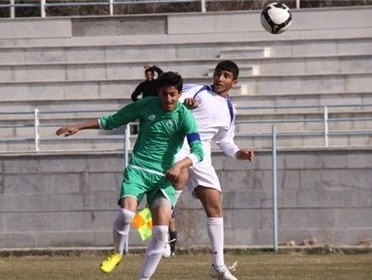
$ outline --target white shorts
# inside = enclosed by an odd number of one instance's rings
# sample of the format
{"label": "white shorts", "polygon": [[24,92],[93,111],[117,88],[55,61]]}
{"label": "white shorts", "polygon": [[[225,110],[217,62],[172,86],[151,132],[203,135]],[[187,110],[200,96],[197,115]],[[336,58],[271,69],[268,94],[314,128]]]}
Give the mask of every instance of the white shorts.
{"label": "white shorts", "polygon": [[[189,168],[188,171],[189,175],[186,187],[190,192],[195,199],[196,197],[194,191],[197,186],[212,188],[217,190],[221,193],[221,187],[219,179],[213,166],[212,167],[210,152],[209,154],[208,148],[204,149],[205,153],[205,157],[203,161],[197,163]],[[187,149],[182,149],[176,156],[176,161],[180,160],[188,156],[189,153]]]}

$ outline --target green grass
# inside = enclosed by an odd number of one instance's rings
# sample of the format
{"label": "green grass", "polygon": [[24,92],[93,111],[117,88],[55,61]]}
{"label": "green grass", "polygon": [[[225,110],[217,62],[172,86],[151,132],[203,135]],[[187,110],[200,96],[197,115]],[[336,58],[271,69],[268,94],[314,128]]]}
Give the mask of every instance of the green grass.
{"label": "green grass", "polygon": [[[372,254],[319,254],[287,253],[283,254],[265,253],[258,254],[227,254],[225,258],[228,265],[238,260],[238,266],[235,274],[239,280],[349,280],[372,280]],[[5,280],[71,280],[118,279],[122,280],[129,279],[136,280],[143,260],[141,255],[131,255],[125,256],[122,262],[112,274],[104,274],[100,272],[99,265],[104,256],[64,256],[42,257],[38,256],[18,257],[0,257],[0,279]],[[210,255],[200,255],[185,254],[162,260],[152,280],[209,279],[208,272],[211,261]]]}

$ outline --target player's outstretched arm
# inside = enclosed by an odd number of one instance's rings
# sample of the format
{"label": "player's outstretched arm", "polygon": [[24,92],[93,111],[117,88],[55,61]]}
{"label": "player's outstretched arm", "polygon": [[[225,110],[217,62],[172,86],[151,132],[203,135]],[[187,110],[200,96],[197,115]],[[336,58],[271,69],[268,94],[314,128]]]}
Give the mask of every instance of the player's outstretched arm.
{"label": "player's outstretched arm", "polygon": [[255,159],[255,155],[253,150],[249,149],[239,149],[235,154],[236,159],[241,160],[246,160],[253,161]]}
{"label": "player's outstretched arm", "polygon": [[75,134],[79,131],[85,129],[98,129],[100,128],[98,120],[93,120],[87,122],[73,125],[69,126],[65,126],[60,128],[56,131],[56,135],[58,136],[62,135],[65,137],[70,136]]}

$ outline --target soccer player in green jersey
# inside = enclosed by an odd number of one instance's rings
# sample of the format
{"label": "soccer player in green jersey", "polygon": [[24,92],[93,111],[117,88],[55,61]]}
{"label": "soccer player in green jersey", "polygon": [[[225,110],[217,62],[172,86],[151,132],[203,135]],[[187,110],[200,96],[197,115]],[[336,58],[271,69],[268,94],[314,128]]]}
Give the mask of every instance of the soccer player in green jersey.
{"label": "soccer player in green jersey", "polygon": [[[125,242],[127,236],[139,202],[146,196],[150,207],[153,221],[152,236],[147,246],[144,263],[139,279],[144,280],[150,279],[161,259],[168,232],[168,226],[171,215],[171,209],[175,202],[175,190],[173,185],[177,180],[181,169],[189,167],[203,159],[203,150],[195,121],[189,110],[177,100],[180,98],[183,84],[182,78],[178,73],[166,72],[158,78],[157,86],[159,97],[149,97],[130,104],[121,109],[113,115],[104,116],[99,119],[61,128],[56,131],[57,135],[70,136],[84,129],[103,129],[110,130],[140,119],[140,131],[134,147],[129,165],[125,168],[123,181],[121,185],[120,202],[120,208],[113,226],[113,235],[114,251],[101,265],[101,270],[107,273],[111,272],[121,261]],[[186,136],[191,152],[188,156],[174,163],[174,156],[181,148]]]}

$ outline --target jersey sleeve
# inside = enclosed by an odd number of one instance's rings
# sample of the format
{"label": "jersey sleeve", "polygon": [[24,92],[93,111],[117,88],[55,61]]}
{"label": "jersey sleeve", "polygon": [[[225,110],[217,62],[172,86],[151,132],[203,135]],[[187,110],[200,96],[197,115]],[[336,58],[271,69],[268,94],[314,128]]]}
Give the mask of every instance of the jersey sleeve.
{"label": "jersey sleeve", "polygon": [[183,103],[183,101],[187,98],[194,98],[195,94],[201,90],[204,86],[205,85],[199,84],[184,84],[182,90],[182,94],[179,100],[179,102]]}
{"label": "jersey sleeve", "polygon": [[188,157],[192,160],[193,164],[197,162],[202,161],[204,157],[203,147],[200,138],[197,127],[196,122],[193,116],[189,110],[185,107],[185,116],[184,120],[186,136],[187,142],[190,148],[190,153]]}
{"label": "jersey sleeve", "polygon": [[235,143],[234,141],[235,133],[235,124],[234,120],[233,120],[228,130],[224,130],[222,129],[214,136],[213,140],[224,153],[229,156],[234,157],[239,148]]}
{"label": "jersey sleeve", "polygon": [[134,122],[136,119],[140,118],[140,112],[142,107],[153,98],[147,98],[145,99],[141,99],[133,103],[131,103],[120,109],[120,110],[115,113],[111,115],[106,115],[102,117],[99,119],[100,127],[104,129],[105,130],[111,130],[127,124],[130,122]]}

